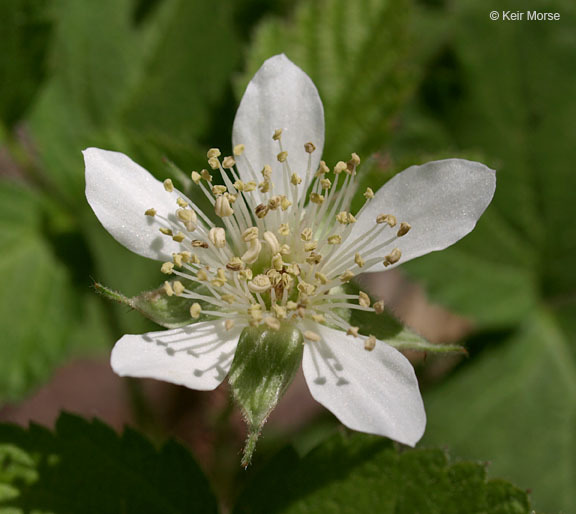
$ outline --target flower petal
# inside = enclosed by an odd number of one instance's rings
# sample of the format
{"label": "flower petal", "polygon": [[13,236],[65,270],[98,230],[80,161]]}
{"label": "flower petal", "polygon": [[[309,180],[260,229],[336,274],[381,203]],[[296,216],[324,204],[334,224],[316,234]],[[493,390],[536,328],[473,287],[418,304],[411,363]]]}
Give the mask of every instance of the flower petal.
{"label": "flower petal", "polygon": [[[307,170],[313,176],[317,169],[324,144],[324,115],[323,106],[317,90],[310,77],[281,53],[265,61],[248,85],[236,114],[233,129],[233,145],[245,144],[245,153],[237,158],[237,167],[243,180],[261,182],[263,177],[259,173],[266,164],[272,166],[273,171],[272,180],[275,194],[287,194],[282,165],[275,159],[280,151],[279,144],[271,138],[276,129],[283,129],[282,140],[283,150],[288,152],[288,162],[292,171],[298,173],[303,179]],[[305,152],[303,145],[311,141],[317,149],[311,154],[311,162],[308,166],[309,154]],[[300,190],[304,185],[304,179],[300,186]]]}
{"label": "flower petal", "polygon": [[[177,207],[176,201],[179,195],[176,190],[170,193],[165,190],[162,183],[124,154],[95,148],[89,148],[83,151],[86,168],[86,195],[88,202],[101,223],[116,240],[130,250],[142,256],[158,260],[171,260],[172,254],[180,251],[180,244],[158,232],[161,225],[160,217],[172,217]],[[151,208],[156,209],[158,215],[154,217],[146,216],[145,211]]]}
{"label": "flower petal", "polygon": [[[410,167],[394,177],[380,189],[359,216],[349,237],[352,241],[374,226],[376,217],[380,214],[393,214],[399,222],[408,222],[411,226],[410,232],[369,256],[370,250],[396,235],[399,226],[381,232],[380,237],[369,237],[360,243],[362,256],[367,259],[373,257],[383,257],[397,246],[403,252],[399,264],[433,251],[441,250],[451,245],[469,233],[491,201],[495,191],[496,179],[495,172],[481,163],[458,159],[447,159]],[[380,263],[371,267],[370,271],[380,271],[384,267]]]}
{"label": "flower petal", "polygon": [[234,328],[229,331],[225,330],[223,320],[198,323],[174,330],[147,333],[142,335],[125,335],[117,342],[112,351],[111,360],[112,368],[118,375],[157,379],[199,390],[213,390],[221,383],[229,371],[241,330],[241,328]]}
{"label": "flower petal", "polygon": [[362,341],[339,331],[320,325],[316,325],[311,329],[321,335],[322,339],[319,343],[309,342],[305,345],[303,360],[303,369],[308,386],[313,397],[332,412],[343,424],[352,429],[388,437],[407,445],[414,446],[424,433],[426,417],[416,377],[412,365],[401,353],[381,341],[377,341],[375,349],[371,352],[364,350]]}

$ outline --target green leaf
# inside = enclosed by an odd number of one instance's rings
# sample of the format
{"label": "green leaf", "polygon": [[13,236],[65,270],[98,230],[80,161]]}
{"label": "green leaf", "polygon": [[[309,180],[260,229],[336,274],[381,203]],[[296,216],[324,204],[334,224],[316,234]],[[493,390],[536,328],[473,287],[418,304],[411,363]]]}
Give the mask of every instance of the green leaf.
{"label": "green leaf", "polygon": [[553,512],[570,512],[576,510],[576,462],[573,452],[573,442],[576,429],[576,365],[570,348],[576,341],[576,330],[565,334],[559,329],[554,315],[549,312],[541,311],[525,322],[518,334],[494,347],[486,349],[474,364],[465,367],[450,380],[425,397],[429,421],[424,442],[448,445],[465,458],[483,458],[491,461],[490,472],[523,484],[532,489],[537,508]]}
{"label": "green leaf", "polygon": [[219,510],[206,478],[187,450],[171,440],[158,450],[135,430],[126,429],[120,437],[113,430],[97,420],[91,422],[65,413],[59,419],[54,433],[38,425],[31,425],[29,429],[8,425],[0,425],[0,440],[8,443],[0,447],[0,484],[17,491],[18,496],[12,498],[0,492],[0,507],[14,507],[26,512],[56,512],[60,514],[91,514],[146,513],[181,514],[193,512],[215,513]]}
{"label": "green leaf", "polygon": [[245,328],[241,334],[230,370],[228,380],[235,400],[240,407],[248,427],[248,436],[242,461],[244,467],[249,464],[262,427],[292,381],[302,361],[303,349],[303,337],[299,330],[285,322],[277,331],[264,326]]}
{"label": "green leaf", "polygon": [[11,126],[21,119],[33,100],[41,84],[46,72],[46,55],[51,32],[51,18],[48,12],[49,2],[45,0],[5,0],[0,3],[0,62],[0,118],[7,126]]}
{"label": "green leaf", "polygon": [[49,225],[45,202],[41,196],[12,183],[0,182],[0,281],[2,285],[0,292],[0,324],[3,328],[0,346],[0,396],[2,400],[14,399],[26,392],[31,386],[46,378],[52,369],[66,354],[70,343],[69,336],[74,325],[81,316],[78,293],[74,289],[67,267],[55,256],[53,248],[46,236]]}
{"label": "green leaf", "polygon": [[410,95],[416,83],[415,63],[410,53],[409,36],[409,24],[411,5],[410,1],[364,0],[352,2],[343,0],[302,1],[290,22],[272,18],[260,26],[248,57],[247,72],[238,84],[238,92],[242,92],[246,84],[266,58],[283,52],[310,75],[318,88],[324,104],[326,120],[325,160],[330,163],[346,158],[354,151],[364,157],[381,148],[389,137],[394,117]]}
{"label": "green leaf", "polygon": [[460,514],[488,513],[517,514],[530,512],[530,502],[525,492],[502,480],[487,480],[484,466],[474,462],[451,463],[444,451],[434,449],[397,451],[388,441],[372,436],[356,434],[350,436],[339,435],[329,439],[301,459],[291,448],[281,452],[257,473],[239,499],[233,514],[315,513],[341,513],[376,512],[380,514],[412,514],[417,513]]}

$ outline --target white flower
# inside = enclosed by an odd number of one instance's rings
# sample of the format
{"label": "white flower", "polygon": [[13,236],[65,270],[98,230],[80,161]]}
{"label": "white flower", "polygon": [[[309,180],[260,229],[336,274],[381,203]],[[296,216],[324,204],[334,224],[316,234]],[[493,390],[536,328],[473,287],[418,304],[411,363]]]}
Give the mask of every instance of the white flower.
{"label": "white flower", "polygon": [[[87,199],[101,223],[122,245],[143,256],[165,262],[161,270],[179,279],[166,284],[166,292],[190,299],[193,319],[201,313],[212,318],[177,329],[138,335],[125,335],[115,344],[111,359],[113,369],[121,376],[150,377],[202,390],[215,389],[227,375],[243,328],[264,323],[274,329],[285,323],[296,324],[304,336],[303,370],[312,395],[351,429],[386,436],[412,446],[423,436],[425,413],[415,374],[409,361],[392,346],[360,333],[345,320],[343,308],[380,312],[381,304],[371,306],[367,294],[347,295],[340,286],[359,273],[393,268],[402,262],[451,245],[471,231],[494,195],[495,173],[481,164],[455,158],[411,167],[394,177],[376,193],[367,189],[365,205],[355,214],[349,213],[359,158],[354,153],[348,162],[338,162],[332,171],[320,159],[324,141],[323,104],[311,79],[282,54],[266,61],[247,87],[233,126],[234,157],[222,157],[216,148],[208,151],[209,166],[222,177],[224,186],[213,185],[209,171],[192,174],[192,180],[212,204],[215,216],[206,215],[168,181],[162,183],[123,154],[92,148],[85,150]],[[182,284],[204,284],[203,294]]]}

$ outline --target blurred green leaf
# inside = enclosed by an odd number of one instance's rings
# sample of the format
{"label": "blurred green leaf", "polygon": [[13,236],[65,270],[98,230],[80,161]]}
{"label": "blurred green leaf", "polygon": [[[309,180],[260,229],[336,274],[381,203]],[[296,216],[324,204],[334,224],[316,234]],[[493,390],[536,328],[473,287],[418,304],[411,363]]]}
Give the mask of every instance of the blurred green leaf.
{"label": "blurred green leaf", "polygon": [[353,2],[342,0],[302,1],[291,22],[271,18],[260,26],[249,54],[246,73],[238,83],[237,93],[243,92],[245,86],[264,60],[275,54],[284,53],[310,75],[318,88],[324,104],[326,120],[326,137],[324,157],[329,163],[344,159],[353,151],[366,156],[379,149],[386,143],[396,114],[412,93],[417,81],[414,59],[410,52],[409,23],[412,3],[406,0],[393,2],[388,0],[364,0]]}
{"label": "blurred green leaf", "polygon": [[5,125],[9,127],[19,121],[28,109],[44,79],[46,68],[46,56],[51,33],[51,18],[48,8],[50,3],[46,0],[5,0],[0,3],[0,75],[2,79],[0,83],[0,118]]}
{"label": "blurred green leaf", "polygon": [[238,514],[310,513],[337,514],[368,512],[403,514],[425,513],[452,514],[468,513],[517,514],[530,512],[530,502],[525,492],[502,480],[487,480],[484,465],[472,462],[451,463],[444,451],[434,449],[397,451],[390,442],[373,436],[355,434],[347,437],[340,435],[330,438],[303,458],[299,458],[294,450],[289,448],[280,453],[252,477],[251,482],[241,495],[233,513]]}
{"label": "blurred green leaf", "polygon": [[215,513],[219,510],[206,478],[188,451],[172,440],[158,450],[147,440],[134,430],[126,429],[121,437],[110,428],[98,421],[89,422],[79,417],[63,414],[59,419],[54,433],[38,425],[31,425],[29,429],[8,425],[0,425],[0,439],[8,444],[0,446],[0,479],[3,485],[17,491],[18,495],[11,499],[0,491],[0,507],[11,506],[23,512],[56,512],[60,514],[99,514],[188,513],[192,512]]}

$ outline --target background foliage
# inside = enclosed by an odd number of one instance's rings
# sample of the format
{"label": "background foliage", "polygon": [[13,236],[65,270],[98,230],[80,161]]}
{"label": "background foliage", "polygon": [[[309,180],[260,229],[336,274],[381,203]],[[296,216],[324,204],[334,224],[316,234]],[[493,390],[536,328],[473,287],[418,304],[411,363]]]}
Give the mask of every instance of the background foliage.
{"label": "background foliage", "polygon": [[[423,447],[441,446],[468,462],[452,462],[440,449],[398,452],[385,442],[362,436],[330,438],[310,453],[286,449],[255,473],[237,500],[234,512],[355,512],[348,499],[357,493],[377,512],[456,512],[462,501],[471,502],[467,512],[529,512],[527,495],[507,482],[485,478],[486,468],[475,461],[489,461],[488,474],[531,489],[535,508],[551,512],[576,512],[576,323],[576,226],[573,222],[576,150],[571,137],[575,115],[576,6],[567,0],[483,2],[360,0],[241,1],[102,0],[96,8],[78,0],[4,0],[0,5],[0,322],[0,402],[18,401],[48,380],[55,368],[74,356],[104,355],[120,333],[144,331],[154,326],[95,296],[90,288],[92,278],[132,296],[159,283],[157,265],[132,256],[103,231],[85,202],[81,150],[90,145],[124,151],[161,178],[172,172],[164,157],[188,172],[203,166],[206,147],[228,148],[232,121],[243,88],[265,58],[283,51],[313,78],[325,103],[327,127],[326,160],[333,163],[355,150],[367,158],[362,177],[376,187],[405,166],[451,155],[481,160],[499,171],[496,197],[473,234],[450,249],[406,265],[409,274],[424,284],[432,299],[471,320],[475,329],[466,342],[471,356],[425,390],[429,423]],[[76,487],[74,472],[96,456],[100,459],[91,476],[103,489],[77,489],[85,497],[104,491],[94,504],[94,512],[119,512],[118,498],[126,511],[181,512],[197,501],[207,513],[219,508],[201,472],[185,449],[172,442],[158,451],[133,430],[119,438],[101,424],[64,415],[53,433],[41,428],[0,427],[0,512],[29,511],[78,512],[74,497],[59,492]],[[491,10],[560,12],[559,22],[493,22],[488,17]],[[261,498],[254,491],[271,476],[294,486]],[[132,494],[143,484],[156,484],[141,499]],[[161,465],[169,474],[156,477],[154,468]],[[337,470],[306,475],[314,468]],[[390,491],[384,505],[378,490]]]}

